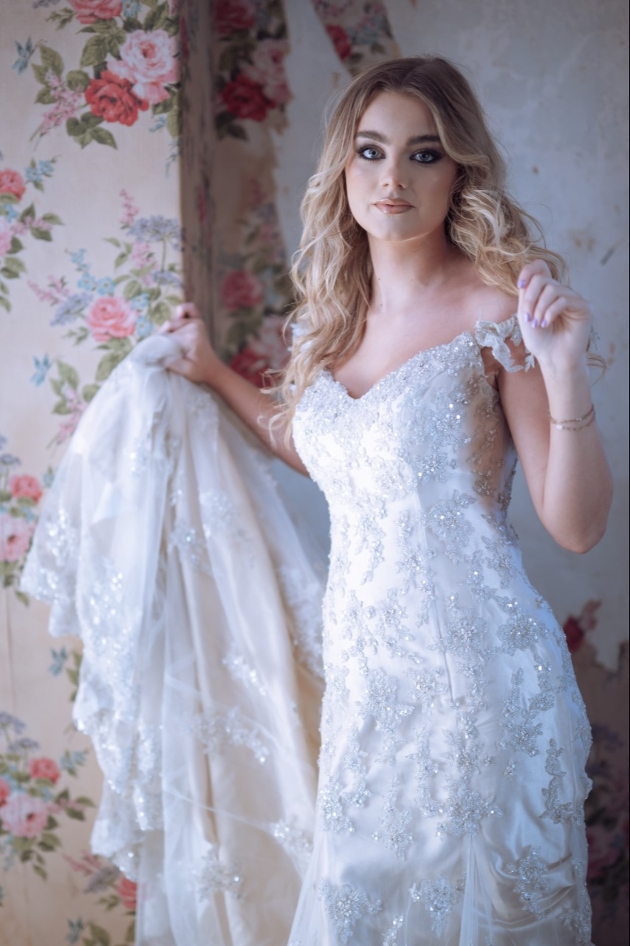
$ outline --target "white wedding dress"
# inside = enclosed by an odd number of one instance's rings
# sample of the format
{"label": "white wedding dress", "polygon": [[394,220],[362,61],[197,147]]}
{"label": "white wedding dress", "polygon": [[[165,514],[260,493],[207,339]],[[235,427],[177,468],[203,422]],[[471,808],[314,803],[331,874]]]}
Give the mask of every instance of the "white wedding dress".
{"label": "white wedding dress", "polygon": [[83,659],[73,715],[76,725],[91,737],[104,777],[103,795],[92,837],[92,850],[111,859],[139,885],[135,943],[145,946],[285,946],[311,848],[321,699],[321,605],[324,576],[316,572],[272,478],[270,459],[209,392],[164,369],[164,363],[180,353],[174,338],[157,336],[141,343],[103,386],[81,420],[48,494],[23,576],[22,589],[51,604],[50,632],[79,635],[83,641]]}
{"label": "white wedding dress", "polygon": [[304,394],[293,423],[296,448],[328,498],[332,521],[332,547],[324,610],[323,660],[325,675],[318,796],[315,810],[315,758],[320,700],[319,614],[323,587],[270,476],[267,460],[209,393],[165,371],[161,364],[174,353],[172,338],[143,341],[103,387],[81,423],[47,502],[25,573],[24,588],[52,603],[52,631],[81,634],[86,649],[74,719],[93,738],[107,784],[92,843],[140,881],[137,941],[140,946],[397,946],[585,946],[591,943],[583,804],[589,785],[584,769],[591,735],[562,631],[524,573],[517,542],[506,516],[516,456],[496,392],[484,378],[483,345],[512,370],[508,338],[521,342],[515,318],[500,325],[481,323],[449,344],[419,353],[356,400],[325,371]]}
{"label": "white wedding dress", "polygon": [[314,849],[291,936],[291,946],[582,946],[590,945],[590,905],[585,886],[586,856],[583,803],[590,786],[584,770],[590,742],[590,730],[562,630],[524,573],[516,537],[506,517],[516,456],[497,393],[486,380],[480,348],[487,346],[507,368],[514,370],[507,341],[522,342],[516,317],[501,324],[482,322],[450,343],[417,354],[356,400],[325,371],[300,400],[294,424],[294,442],[310,473],[327,495],[332,521],[330,575],[324,605],[325,689]]}

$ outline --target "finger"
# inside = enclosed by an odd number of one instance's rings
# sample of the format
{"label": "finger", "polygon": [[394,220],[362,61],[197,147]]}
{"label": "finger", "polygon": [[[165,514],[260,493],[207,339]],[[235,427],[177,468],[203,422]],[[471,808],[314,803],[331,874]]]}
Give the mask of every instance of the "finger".
{"label": "finger", "polygon": [[532,323],[534,316],[534,312],[540,295],[551,278],[537,273],[531,277],[526,288],[521,291],[522,296],[521,300],[523,313],[526,321]]}
{"label": "finger", "polygon": [[554,282],[549,282],[543,286],[537,298],[535,306],[531,312],[533,327],[545,326],[545,314],[547,309],[562,292],[562,287]]}
{"label": "finger", "polygon": [[542,328],[550,328],[559,316],[570,307],[570,301],[566,296],[562,295],[554,299],[546,309],[543,314],[540,324]]}
{"label": "finger", "polygon": [[517,281],[517,285],[518,289],[524,289],[535,275],[545,276],[551,279],[551,273],[547,264],[541,259],[537,259],[528,263],[522,268]]}
{"label": "finger", "polygon": [[178,319],[200,319],[201,317],[199,311],[194,303],[184,303],[177,306],[175,312],[175,317]]}

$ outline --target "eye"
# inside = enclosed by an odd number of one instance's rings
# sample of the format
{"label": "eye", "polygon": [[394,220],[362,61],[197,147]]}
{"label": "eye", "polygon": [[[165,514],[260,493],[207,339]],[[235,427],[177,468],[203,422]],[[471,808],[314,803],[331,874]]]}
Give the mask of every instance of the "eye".
{"label": "eye", "polygon": [[363,159],[368,161],[372,161],[377,160],[382,157],[382,152],[378,149],[373,146],[365,146],[358,149],[357,152],[358,156]]}
{"label": "eye", "polygon": [[435,163],[443,158],[443,154],[441,152],[433,150],[423,150],[413,154],[411,159],[417,163],[426,164],[431,164]]}

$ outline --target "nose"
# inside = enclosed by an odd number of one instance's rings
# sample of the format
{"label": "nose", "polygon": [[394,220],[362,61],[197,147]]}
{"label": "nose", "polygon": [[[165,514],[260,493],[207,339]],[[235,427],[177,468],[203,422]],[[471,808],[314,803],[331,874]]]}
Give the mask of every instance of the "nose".
{"label": "nose", "polygon": [[383,161],[381,167],[381,185],[383,189],[400,190],[404,190],[407,185],[407,177],[404,166],[404,159],[398,159],[392,156]]}

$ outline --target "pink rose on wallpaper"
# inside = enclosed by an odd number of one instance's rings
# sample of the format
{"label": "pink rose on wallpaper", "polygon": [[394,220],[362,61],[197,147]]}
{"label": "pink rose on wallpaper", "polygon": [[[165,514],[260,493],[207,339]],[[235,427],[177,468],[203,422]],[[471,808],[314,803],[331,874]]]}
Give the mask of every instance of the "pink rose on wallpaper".
{"label": "pink rose on wallpaper", "polygon": [[288,41],[268,39],[260,41],[253,52],[253,63],[243,66],[243,73],[261,86],[264,94],[275,105],[287,104],[291,96],[284,71],[284,59],[288,51]]}
{"label": "pink rose on wallpaper", "polygon": [[0,561],[13,562],[20,560],[28,550],[34,529],[34,524],[28,523],[23,519],[3,514],[0,518]]}
{"label": "pink rose on wallpaper", "polygon": [[25,192],[26,187],[23,178],[19,172],[9,169],[0,170],[0,193],[5,194],[10,194],[16,197],[17,201],[21,199]]}
{"label": "pink rose on wallpaper", "polygon": [[88,313],[86,321],[96,342],[105,342],[112,338],[123,338],[133,334],[135,326],[135,315],[129,304],[125,301],[114,297],[103,297],[96,300],[92,305]]}
{"label": "pink rose on wallpaper", "polygon": [[42,495],[42,488],[37,478],[28,474],[16,474],[9,479],[9,488],[14,498],[29,498],[36,502],[38,502]]}
{"label": "pink rose on wallpaper", "polygon": [[267,316],[263,321],[256,337],[250,340],[249,345],[252,351],[264,358],[268,366],[274,369],[283,368],[288,358],[289,352],[283,337],[283,328],[285,320],[283,316]]}
{"label": "pink rose on wallpaper", "polygon": [[150,105],[135,94],[131,82],[116,75],[109,70],[104,70],[99,79],[93,79],[85,91],[86,102],[90,106],[91,112],[109,122],[118,122],[126,126],[132,126],[137,120],[139,111],[146,111]]}
{"label": "pink rose on wallpaper", "polygon": [[39,798],[20,793],[12,795],[0,811],[0,819],[8,832],[18,837],[29,838],[34,838],[43,831],[48,819],[48,804]]}
{"label": "pink rose on wallpaper", "polygon": [[273,103],[265,97],[261,86],[243,73],[239,73],[235,79],[225,85],[221,92],[221,96],[229,112],[242,119],[249,119],[260,122],[264,120],[269,109],[273,107]]}
{"label": "pink rose on wallpaper", "polygon": [[51,759],[42,756],[41,758],[33,759],[29,762],[29,772],[32,778],[37,779],[46,779],[54,784],[59,778],[61,774],[60,770],[56,763]]}
{"label": "pink rose on wallpaper", "polygon": [[10,787],[6,780],[0,777],[0,807],[3,806],[9,797],[10,793]]}
{"label": "pink rose on wallpaper", "polygon": [[80,23],[87,25],[91,25],[99,19],[104,20],[108,20],[120,15],[122,11],[122,0],[69,0],[70,6],[75,12]]}
{"label": "pink rose on wallpaper", "polygon": [[135,911],[137,903],[137,884],[129,879],[122,877],[115,888],[125,909],[131,911]]}
{"label": "pink rose on wallpaper", "polygon": [[348,36],[345,30],[341,27],[334,24],[326,25],[326,31],[333,43],[337,54],[342,61],[348,58],[352,52],[351,44]]}
{"label": "pink rose on wallpaper", "polygon": [[246,346],[232,358],[229,364],[231,369],[245,378],[253,384],[260,388],[264,387],[268,381],[266,374],[269,366],[264,358],[249,346]]}
{"label": "pink rose on wallpaper", "polygon": [[214,19],[216,31],[220,35],[227,35],[234,31],[250,29],[255,24],[256,12],[254,4],[249,0],[217,0],[214,7]]}
{"label": "pink rose on wallpaper", "polygon": [[121,61],[108,56],[108,69],[113,73],[131,82],[136,95],[150,104],[156,104],[168,98],[169,94],[164,84],[177,82],[179,75],[179,62],[176,56],[177,46],[176,39],[170,36],[163,30],[149,31],[138,30],[130,34],[120,50]]}
{"label": "pink rose on wallpaper", "polygon": [[243,308],[248,308],[256,306],[262,301],[264,293],[263,283],[258,277],[246,270],[236,270],[227,274],[221,285],[221,297],[225,306],[230,312]]}
{"label": "pink rose on wallpaper", "polygon": [[13,232],[8,222],[5,217],[0,217],[0,258],[4,256],[10,249],[13,236]]}

